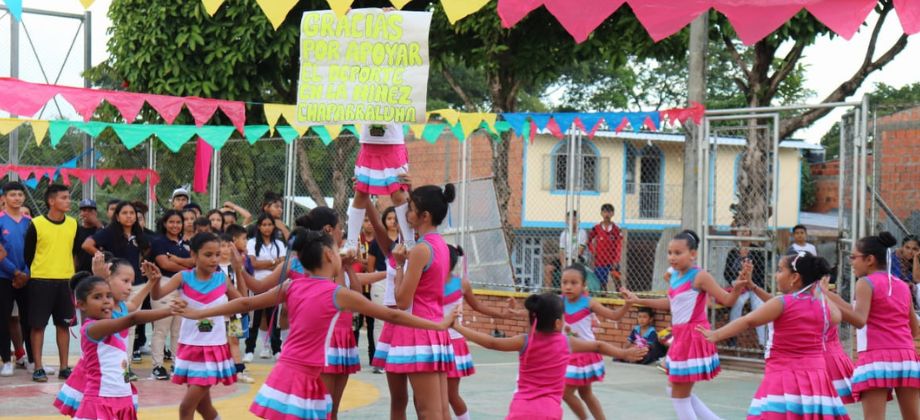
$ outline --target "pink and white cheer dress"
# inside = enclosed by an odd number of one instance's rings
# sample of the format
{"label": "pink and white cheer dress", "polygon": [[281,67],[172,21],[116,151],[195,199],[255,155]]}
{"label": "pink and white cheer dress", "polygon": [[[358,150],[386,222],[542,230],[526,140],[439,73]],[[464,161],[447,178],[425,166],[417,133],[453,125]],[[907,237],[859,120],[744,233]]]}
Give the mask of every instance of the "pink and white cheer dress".
{"label": "pink and white cheer dress", "polygon": [[[605,369],[603,357],[598,353],[572,353],[569,358],[565,378],[565,384],[571,386],[584,386],[596,382],[604,381]],[[593,313],[590,308],[591,297],[583,295],[573,302],[563,296],[564,308],[564,320],[571,333],[577,338],[588,341],[595,341],[595,335],[592,327]]]}
{"label": "pink and white cheer dress", "polygon": [[720,362],[716,347],[695,330],[698,325],[706,329],[711,328],[706,311],[708,295],[703,291],[693,287],[695,278],[701,270],[694,266],[682,275],[675,273],[671,276],[668,292],[672,317],[672,344],[666,357],[666,362],[670,382],[677,383],[707,381],[716,377],[720,371]]}

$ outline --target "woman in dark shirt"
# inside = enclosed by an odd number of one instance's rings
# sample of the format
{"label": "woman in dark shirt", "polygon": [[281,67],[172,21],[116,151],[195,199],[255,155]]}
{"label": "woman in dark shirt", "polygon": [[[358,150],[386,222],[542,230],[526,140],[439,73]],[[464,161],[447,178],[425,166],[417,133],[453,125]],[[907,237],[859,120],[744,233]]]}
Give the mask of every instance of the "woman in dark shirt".
{"label": "woman in dark shirt", "polygon": [[[157,225],[159,236],[152,244],[151,256],[163,274],[161,281],[167,281],[178,272],[192,268],[194,264],[189,252],[181,238],[183,230],[183,218],[181,213],[175,210],[167,210]],[[166,335],[170,335],[170,350],[175,355],[180,326],[180,317],[169,317],[154,322],[153,328],[154,330],[151,350],[153,362],[153,376],[159,380],[166,380],[170,378],[169,374],[163,366]],[[178,290],[151,303],[152,309],[166,308],[178,295]]]}

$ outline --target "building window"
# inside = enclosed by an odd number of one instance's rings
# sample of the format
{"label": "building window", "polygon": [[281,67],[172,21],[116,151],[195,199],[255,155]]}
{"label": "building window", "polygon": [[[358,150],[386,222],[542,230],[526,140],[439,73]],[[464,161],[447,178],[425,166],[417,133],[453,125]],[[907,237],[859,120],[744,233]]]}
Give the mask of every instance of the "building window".
{"label": "building window", "polygon": [[639,184],[640,217],[645,218],[656,219],[661,218],[662,213],[663,185],[663,155],[661,150],[655,145],[647,145],[641,150]]}
{"label": "building window", "polygon": [[629,143],[625,143],[624,181],[625,185],[625,194],[635,194],[636,190],[636,157],[637,153],[635,147]]}
{"label": "building window", "polygon": [[[581,192],[599,192],[599,183],[598,176],[600,172],[599,166],[602,162],[597,151],[590,142],[586,140],[582,140],[580,153],[581,157],[580,163],[582,164],[575,167],[574,176],[581,179]],[[563,191],[569,188],[568,176],[570,175],[568,168],[569,158],[569,152],[568,141],[562,141],[557,144],[551,156],[553,169],[552,174],[552,189],[555,191]]]}

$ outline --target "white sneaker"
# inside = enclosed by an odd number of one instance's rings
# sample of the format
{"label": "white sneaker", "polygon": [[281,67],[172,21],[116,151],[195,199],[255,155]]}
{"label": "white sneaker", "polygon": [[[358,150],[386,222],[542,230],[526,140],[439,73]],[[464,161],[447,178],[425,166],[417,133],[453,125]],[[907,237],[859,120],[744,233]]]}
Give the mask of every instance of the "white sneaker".
{"label": "white sneaker", "polygon": [[44,366],[44,368],[46,375],[50,376],[56,374],[57,372],[58,371],[54,368],[49,366]]}
{"label": "white sneaker", "polygon": [[16,360],[15,365],[20,368],[25,369],[27,369],[29,364],[28,361],[28,357],[24,355],[25,356],[23,356]]}
{"label": "white sneaker", "polygon": [[263,348],[260,353],[259,357],[262,359],[269,359],[273,357],[272,352],[270,348]]}
{"label": "white sneaker", "polygon": [[245,354],[242,359],[243,362],[246,363],[250,363],[253,361],[254,357],[253,353],[245,353]]}
{"label": "white sneaker", "polygon": [[3,364],[2,369],[0,369],[0,377],[8,377],[13,376],[13,370],[14,372],[13,363],[11,362],[7,362]]}
{"label": "white sneaker", "polygon": [[238,374],[237,377],[238,382],[249,384],[251,384],[255,382],[255,381],[249,374],[244,371]]}
{"label": "white sneaker", "polygon": [[146,355],[151,355],[151,348],[150,346],[145,344],[139,348],[140,353]]}

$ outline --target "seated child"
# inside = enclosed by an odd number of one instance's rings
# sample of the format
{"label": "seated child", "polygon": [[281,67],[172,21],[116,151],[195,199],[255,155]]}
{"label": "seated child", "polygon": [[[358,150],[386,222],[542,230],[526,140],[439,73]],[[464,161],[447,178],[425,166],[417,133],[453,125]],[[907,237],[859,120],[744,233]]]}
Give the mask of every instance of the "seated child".
{"label": "seated child", "polygon": [[633,329],[628,338],[629,343],[628,347],[647,347],[649,350],[645,357],[634,363],[650,364],[656,361],[666,353],[665,349],[659,341],[658,333],[652,324],[653,316],[653,312],[651,308],[643,307],[639,307],[637,317],[638,324]]}

